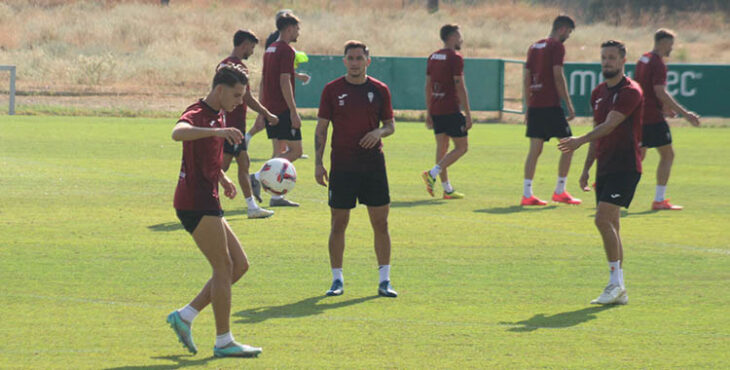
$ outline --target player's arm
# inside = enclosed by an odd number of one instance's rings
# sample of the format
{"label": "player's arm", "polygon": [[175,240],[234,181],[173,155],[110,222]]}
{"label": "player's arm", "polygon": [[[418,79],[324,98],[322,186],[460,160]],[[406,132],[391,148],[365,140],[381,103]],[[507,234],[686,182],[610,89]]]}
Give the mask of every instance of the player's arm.
{"label": "player's arm", "polygon": [[231,127],[225,128],[211,128],[194,126],[185,121],[179,121],[172,130],[172,139],[175,141],[191,141],[209,137],[220,137],[225,139],[232,145],[241,143],[244,135],[236,128]]}
{"label": "player's arm", "polygon": [[570,121],[575,117],[575,113],[571,98],[568,93],[567,81],[566,81],[564,73],[564,69],[562,65],[553,65],[553,74],[555,82],[556,89],[560,98],[564,101],[568,110],[568,115],[567,120]]}
{"label": "player's arm", "polygon": [[291,84],[291,73],[282,73],[279,78],[283,97],[288,107],[290,112],[292,128],[297,129],[301,127],[301,120],[297,112],[297,108],[295,103],[294,96],[293,88]]}
{"label": "player's arm", "polygon": [[590,142],[588,151],[586,157],[583,170],[579,180],[579,184],[583,191],[589,191],[591,190],[588,184],[589,176],[589,172],[595,160],[595,142]]}
{"label": "player's arm", "polygon": [[694,126],[699,126],[700,124],[699,117],[696,113],[689,111],[679,103],[669,94],[668,94],[664,85],[654,85],[654,91],[657,97],[662,103],[663,106],[668,107],[674,112],[678,112],[689,122]]}
{"label": "player's arm", "polygon": [[309,74],[296,72],[295,71],[294,76],[297,80],[301,81],[303,85],[307,85],[311,79],[311,77]]}
{"label": "player's arm", "polygon": [[457,96],[465,115],[466,119],[466,129],[469,130],[472,126],[472,121],[467,89],[466,90],[464,75],[453,76],[456,89]]}
{"label": "player's arm", "polygon": [[270,122],[277,122],[272,125],[278,124],[278,116],[274,115],[263,106],[251,93],[250,89],[247,88],[244,97],[244,101],[247,105],[249,107],[254,111],[264,116]]}
{"label": "player's arm", "polygon": [[369,132],[359,141],[359,145],[367,150],[376,146],[380,139],[389,136],[393,134],[395,130],[394,125],[394,118],[383,121],[383,125],[380,127]]}
{"label": "player's arm", "polygon": [[426,126],[429,130],[433,128],[433,121],[430,112],[430,103],[431,99],[430,99],[432,92],[432,81],[429,75],[426,75],[425,90],[425,95],[424,93],[425,98],[426,114]]}
{"label": "player's arm", "polygon": [[596,126],[593,130],[586,134],[578,137],[572,137],[561,139],[557,147],[562,151],[567,153],[575,150],[585,143],[590,142],[607,135],[613,131],[620,124],[626,119],[625,115],[615,110],[611,110],[608,114],[604,122]]}
{"label": "player's arm", "polygon": [[530,91],[531,79],[531,74],[529,69],[526,66],[523,70],[523,104],[525,112],[525,123],[527,123],[527,105],[530,100],[531,90]]}
{"label": "player's arm", "polygon": [[329,119],[319,118],[315,130],[315,136],[314,140],[315,146],[315,178],[318,184],[326,187],[328,179],[327,171],[323,164],[324,149],[325,149],[329,124]]}

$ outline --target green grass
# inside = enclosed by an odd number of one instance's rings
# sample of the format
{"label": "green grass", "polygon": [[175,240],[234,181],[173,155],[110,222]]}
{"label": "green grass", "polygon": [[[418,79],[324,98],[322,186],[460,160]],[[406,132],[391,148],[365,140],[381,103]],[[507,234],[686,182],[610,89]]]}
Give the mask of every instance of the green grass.
{"label": "green grass", "polygon": [[[313,182],[313,159],[296,161],[300,181],[291,198],[302,203],[301,209],[280,209],[272,219],[249,221],[245,216],[242,199],[224,200],[228,220],[240,238],[253,266],[233,290],[233,332],[240,341],[265,347],[262,356],[256,360],[212,359],[214,325],[210,308],[197,318],[193,331],[201,353],[189,357],[164,322],[166,314],[188,302],[208,278],[211,269],[175,217],[171,204],[182,150],[169,136],[174,120],[6,116],[0,118],[0,368],[87,368],[144,367],[171,368],[197,365],[214,368],[375,367],[423,368],[444,367],[661,368],[730,367],[730,257],[727,190],[730,129],[674,128],[677,155],[669,189],[674,201],[687,207],[681,212],[651,213],[657,153],[651,152],[631,210],[621,219],[626,258],[625,269],[630,305],[610,308],[589,306],[588,302],[600,293],[609,278],[600,238],[593,225],[593,194],[579,194],[587,201],[581,206],[551,206],[524,210],[515,206],[521,194],[523,161],[527,146],[522,125],[478,125],[470,133],[471,151],[451,169],[452,183],[469,198],[457,202],[428,198],[418,174],[432,165],[434,138],[420,123],[398,123],[395,135],[384,140],[392,197],[393,284],[402,296],[396,299],[376,299],[377,270],[366,212],[361,206],[352,212],[345,256],[346,294],[338,298],[322,297],[330,282],[327,249],[329,217],[325,190]],[[551,141],[541,157],[534,186],[537,195],[548,199],[554,185],[558,153]],[[251,153],[257,168],[271,149],[262,135],[254,138]],[[577,179],[586,150],[582,147],[575,158],[567,189],[578,196]],[[312,154],[313,122],[305,123],[305,152]]]}

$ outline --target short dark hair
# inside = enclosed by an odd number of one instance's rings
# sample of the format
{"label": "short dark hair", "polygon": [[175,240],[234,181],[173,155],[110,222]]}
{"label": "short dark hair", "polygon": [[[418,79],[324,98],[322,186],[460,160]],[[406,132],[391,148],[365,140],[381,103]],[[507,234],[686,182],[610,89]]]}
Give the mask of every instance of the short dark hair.
{"label": "short dark hair", "polygon": [[358,48],[362,48],[366,56],[369,57],[369,49],[363,42],[355,40],[350,40],[345,43],[344,50],[344,55],[346,55],[348,50]]}
{"label": "short dark hair", "polygon": [[569,16],[564,14],[560,14],[562,15],[557,16],[553,22],[552,29],[554,31],[556,31],[562,27],[568,27],[571,29],[575,29],[575,23],[573,19]]}
{"label": "short dark hair", "polygon": [[233,41],[234,47],[240,46],[244,41],[249,41],[255,44],[258,44],[259,40],[257,36],[251,30],[245,29],[247,30],[239,30],[234,34]]}
{"label": "short dark hair", "polygon": [[248,76],[242,65],[231,63],[222,64],[217,68],[215,76],[213,80],[212,87],[214,88],[218,85],[223,84],[229,87],[234,87],[238,83],[244,85],[248,85]]}
{"label": "short dark hair", "polygon": [[458,24],[447,24],[443,26],[442,26],[440,30],[440,36],[441,40],[445,42],[450,35],[454,32],[458,31],[460,29]]}
{"label": "short dark hair", "polygon": [[289,13],[285,13],[280,17],[276,20],[276,24],[277,30],[281,31],[285,29],[286,27],[299,24],[300,22],[299,18],[294,15],[295,14]]}
{"label": "short dark hair", "polygon": [[623,42],[616,40],[610,40],[606,41],[601,44],[601,48],[611,47],[615,47],[618,48],[620,56],[623,58],[625,57],[627,52],[625,44]]}
{"label": "short dark hair", "polygon": [[669,29],[661,28],[656,31],[654,37],[655,42],[658,42],[665,38],[674,39],[675,37],[675,33]]}

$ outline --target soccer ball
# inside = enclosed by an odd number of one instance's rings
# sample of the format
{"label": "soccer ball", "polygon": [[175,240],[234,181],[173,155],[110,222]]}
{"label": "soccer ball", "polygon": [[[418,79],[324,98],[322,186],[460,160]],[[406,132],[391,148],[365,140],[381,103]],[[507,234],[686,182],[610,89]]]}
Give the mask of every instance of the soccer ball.
{"label": "soccer ball", "polygon": [[296,182],[296,170],[293,164],[287,160],[282,158],[274,158],[267,161],[263,166],[259,172],[261,184],[264,190],[272,194],[279,195],[283,195],[292,191]]}

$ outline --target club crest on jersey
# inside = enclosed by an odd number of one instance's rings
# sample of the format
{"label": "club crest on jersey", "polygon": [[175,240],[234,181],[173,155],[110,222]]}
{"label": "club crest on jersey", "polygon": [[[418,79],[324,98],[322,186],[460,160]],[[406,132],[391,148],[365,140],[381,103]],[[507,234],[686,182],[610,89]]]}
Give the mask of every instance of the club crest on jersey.
{"label": "club crest on jersey", "polygon": [[216,122],[217,121],[213,120],[210,122],[210,126],[214,126]]}
{"label": "club crest on jersey", "polygon": [[371,90],[371,92],[367,92],[369,93],[367,94],[369,102],[372,103],[374,98],[374,94]]}

